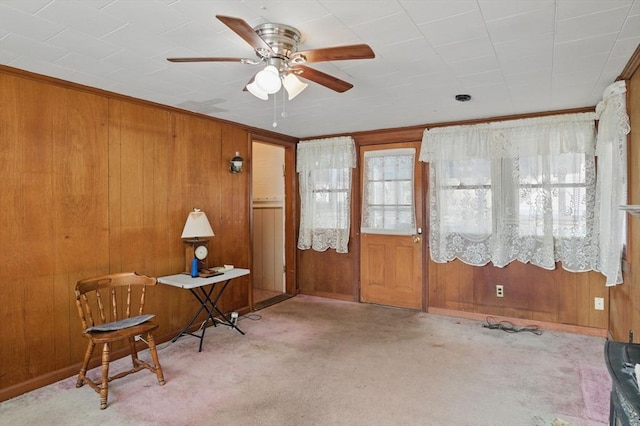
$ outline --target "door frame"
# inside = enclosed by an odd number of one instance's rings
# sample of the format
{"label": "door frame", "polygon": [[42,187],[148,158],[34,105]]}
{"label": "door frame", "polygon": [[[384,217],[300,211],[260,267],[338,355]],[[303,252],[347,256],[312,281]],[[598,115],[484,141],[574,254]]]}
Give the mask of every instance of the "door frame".
{"label": "door frame", "polygon": [[[295,295],[297,292],[297,280],[296,257],[297,216],[298,206],[297,198],[298,188],[295,169],[296,163],[296,147],[297,141],[289,141],[257,133],[249,133],[249,143],[251,147],[250,158],[253,156],[253,142],[275,145],[284,148],[284,162],[285,166],[284,187],[285,196],[284,211],[284,243],[285,265],[285,293],[289,295]],[[251,232],[250,250],[253,254],[253,238],[254,224],[253,211],[251,211],[250,224]],[[251,291],[249,297],[250,299],[249,304],[253,308],[253,296]],[[253,189],[251,184],[250,197],[253,197]]]}
{"label": "door frame", "polygon": [[[418,188],[422,191],[422,205],[423,229],[421,242],[422,246],[422,312],[428,312],[429,304],[429,248],[428,244],[429,226],[428,178],[429,174],[428,164],[418,160],[419,174]],[[420,142],[424,128],[410,129],[404,132],[394,133],[393,131],[372,133],[368,132],[353,136],[356,143],[358,158],[361,158],[361,147],[375,145],[389,145],[408,142]],[[362,165],[358,163],[353,179],[352,193],[354,197],[352,223],[355,228],[355,233],[357,241],[357,260],[356,264],[358,280],[356,293],[356,300],[360,300],[361,275],[360,260],[360,249],[362,202]],[[419,158],[419,150],[416,154]]]}

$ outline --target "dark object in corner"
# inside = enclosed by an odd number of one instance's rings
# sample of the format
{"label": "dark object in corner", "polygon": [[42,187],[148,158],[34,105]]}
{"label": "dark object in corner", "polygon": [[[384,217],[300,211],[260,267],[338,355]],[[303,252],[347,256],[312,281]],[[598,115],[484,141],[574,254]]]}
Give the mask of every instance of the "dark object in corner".
{"label": "dark object in corner", "polygon": [[605,345],[604,355],[607,368],[612,379],[612,387],[610,399],[610,408],[609,423],[612,426],[631,425],[639,424],[640,420],[640,395],[637,380],[635,374],[635,364],[640,362],[640,344],[626,343],[607,341]]}

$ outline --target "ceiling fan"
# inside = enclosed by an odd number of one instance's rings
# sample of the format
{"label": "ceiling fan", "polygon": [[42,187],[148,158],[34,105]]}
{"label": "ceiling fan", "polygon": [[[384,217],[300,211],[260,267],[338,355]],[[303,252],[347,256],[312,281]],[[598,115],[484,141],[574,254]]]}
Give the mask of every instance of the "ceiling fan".
{"label": "ceiling fan", "polygon": [[340,93],[344,92],[352,88],[352,84],[340,79],[309,67],[303,64],[317,62],[374,58],[375,54],[367,44],[350,45],[298,51],[298,44],[301,39],[301,33],[296,29],[288,25],[273,23],[265,23],[253,28],[245,21],[239,18],[220,15],[215,15],[218,19],[252,46],[255,51],[256,59],[225,57],[200,57],[166,58],[171,62],[237,62],[254,65],[265,63],[265,68],[255,74],[244,88],[261,99],[268,100],[268,94],[277,93],[283,85],[291,100],[308,86],[297,77],[312,81]]}

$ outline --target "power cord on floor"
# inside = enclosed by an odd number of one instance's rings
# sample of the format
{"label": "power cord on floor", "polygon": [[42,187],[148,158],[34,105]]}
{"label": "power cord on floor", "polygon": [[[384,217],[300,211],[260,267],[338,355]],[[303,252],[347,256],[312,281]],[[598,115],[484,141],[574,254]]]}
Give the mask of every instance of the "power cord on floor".
{"label": "power cord on floor", "polygon": [[491,329],[498,329],[504,331],[508,333],[525,332],[529,332],[536,335],[540,335],[544,332],[538,328],[540,327],[534,325],[530,325],[522,327],[519,327],[512,323],[508,321],[497,321],[492,317],[487,317],[486,322],[482,324],[483,327]]}
{"label": "power cord on floor", "polygon": [[240,319],[247,319],[255,321],[262,319],[262,316],[258,314],[247,314],[241,316]]}

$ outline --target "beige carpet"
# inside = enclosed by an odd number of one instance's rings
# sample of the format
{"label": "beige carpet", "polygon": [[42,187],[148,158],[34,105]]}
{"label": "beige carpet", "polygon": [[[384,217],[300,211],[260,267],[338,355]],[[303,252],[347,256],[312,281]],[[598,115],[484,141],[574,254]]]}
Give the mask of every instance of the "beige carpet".
{"label": "beige carpet", "polygon": [[438,316],[413,311],[302,296],[297,296],[241,319],[239,325],[247,333],[245,337],[225,327],[208,328],[202,353],[197,352],[198,340],[186,335],[175,343],[162,345],[159,353],[167,384],[158,387],[154,374],[143,372],[110,383],[109,408],[100,411],[98,394],[87,387],[76,389],[73,377],[0,404],[0,424],[7,425],[442,425],[547,425],[564,423],[583,426],[606,425],[610,384],[603,359],[604,339],[567,333],[545,331],[540,337],[529,333],[510,334],[485,328],[478,322]]}

